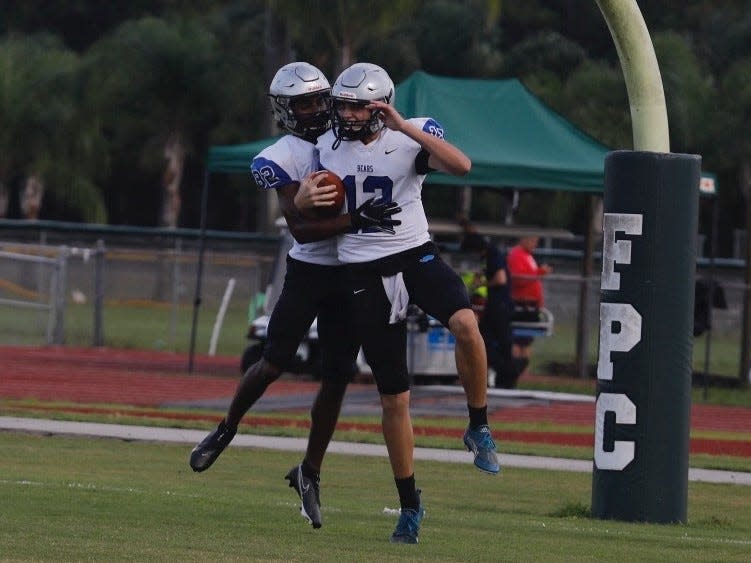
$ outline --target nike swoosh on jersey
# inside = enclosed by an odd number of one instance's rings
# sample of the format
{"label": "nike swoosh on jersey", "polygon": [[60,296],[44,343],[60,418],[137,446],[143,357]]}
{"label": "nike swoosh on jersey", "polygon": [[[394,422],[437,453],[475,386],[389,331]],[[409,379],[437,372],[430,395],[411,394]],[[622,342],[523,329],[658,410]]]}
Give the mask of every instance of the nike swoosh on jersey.
{"label": "nike swoosh on jersey", "polygon": [[365,291],[365,289],[357,289],[359,290],[354,290],[353,294],[356,294],[354,295],[361,293]]}
{"label": "nike swoosh on jersey", "polygon": [[390,154],[398,149],[400,147],[396,147],[389,149],[385,150],[385,154],[387,155]]}

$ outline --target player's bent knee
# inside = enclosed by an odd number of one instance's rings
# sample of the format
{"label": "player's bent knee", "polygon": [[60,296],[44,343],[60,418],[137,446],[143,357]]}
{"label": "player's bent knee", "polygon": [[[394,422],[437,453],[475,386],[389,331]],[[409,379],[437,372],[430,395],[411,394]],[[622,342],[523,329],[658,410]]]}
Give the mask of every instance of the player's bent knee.
{"label": "player's bent knee", "polygon": [[385,379],[377,376],[374,369],[374,375],[377,388],[381,397],[388,396],[395,396],[403,393],[409,390],[409,377],[407,373],[399,375],[394,374],[394,376]]}
{"label": "player's bent knee", "polygon": [[476,317],[474,313],[471,309],[461,309],[453,314],[449,320],[449,329],[454,336],[459,341],[468,341],[476,338],[481,337]]}
{"label": "player's bent knee", "polygon": [[381,402],[384,415],[391,415],[405,411],[409,412],[409,399],[410,395],[408,391],[404,391],[392,394],[386,393],[381,393]]}
{"label": "player's bent knee", "polygon": [[271,384],[279,378],[282,372],[282,370],[264,358],[263,358],[249,368],[245,375],[245,379],[258,379],[263,381],[267,385]]}

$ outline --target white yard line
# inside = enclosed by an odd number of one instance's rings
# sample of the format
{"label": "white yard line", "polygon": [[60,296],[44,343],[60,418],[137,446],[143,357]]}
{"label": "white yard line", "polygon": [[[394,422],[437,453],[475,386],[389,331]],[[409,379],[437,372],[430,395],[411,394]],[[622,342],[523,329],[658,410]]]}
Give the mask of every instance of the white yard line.
{"label": "white yard line", "polygon": [[[127,425],[79,422],[13,417],[0,417],[0,430],[28,431],[36,433],[102,437],[138,441],[166,442],[194,445],[206,436],[206,430],[194,430]],[[547,457],[506,454],[500,453],[501,466],[580,472],[592,472],[592,461]],[[307,439],[243,434],[237,434],[232,442],[232,447],[249,447],[275,450],[305,452]],[[690,468],[688,480],[703,482],[751,485],[751,473]],[[387,457],[386,447],[381,445],[333,441],[327,451],[331,453],[377,457]],[[471,454],[462,450],[448,450],[432,448],[415,448],[415,459],[455,463],[471,463]]]}

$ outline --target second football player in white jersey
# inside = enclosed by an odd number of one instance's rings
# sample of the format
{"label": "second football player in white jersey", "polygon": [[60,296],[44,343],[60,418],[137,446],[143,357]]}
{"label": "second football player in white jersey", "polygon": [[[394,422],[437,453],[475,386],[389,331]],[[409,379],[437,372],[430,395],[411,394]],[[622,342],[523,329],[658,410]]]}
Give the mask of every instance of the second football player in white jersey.
{"label": "second football player in white jersey", "polygon": [[322,383],[311,410],[311,426],[307,449],[302,463],[292,468],[286,476],[302,501],[301,513],[316,529],[322,525],[319,491],[319,474],[325,453],[334,431],[347,383],[355,371],[354,362],[359,346],[350,327],[350,313],[342,303],[346,296],[344,271],[337,258],[335,239],[321,240],[355,226],[368,226],[389,231],[400,222],[390,217],[399,211],[397,204],[389,206],[367,202],[351,213],[328,220],[309,219],[302,215],[308,205],[296,206],[296,195],[321,181],[315,175],[317,160],[314,144],[317,137],[330,127],[330,85],[320,70],[308,63],[297,62],[284,65],[276,74],[270,86],[269,95],[273,114],[280,128],[288,133],[254,158],[250,168],[258,188],[276,191],[281,209],[294,240],[294,245],[288,254],[285,280],[268,325],[268,335],[262,358],[248,368],[237,387],[224,419],[191,453],[190,464],[194,471],[201,472],[209,468],[233,439],[242,418],[278,377],[295,362],[297,347],[317,316],[321,353]]}

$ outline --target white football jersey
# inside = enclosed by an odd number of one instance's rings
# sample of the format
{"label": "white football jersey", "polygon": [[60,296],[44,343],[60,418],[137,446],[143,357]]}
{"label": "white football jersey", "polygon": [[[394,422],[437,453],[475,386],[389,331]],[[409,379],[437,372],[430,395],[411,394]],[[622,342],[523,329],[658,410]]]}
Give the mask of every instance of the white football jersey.
{"label": "white football jersey", "polygon": [[[320,167],[333,171],[342,178],[346,193],[346,211],[351,212],[368,199],[375,196],[390,201],[396,201],[403,210],[393,218],[401,220],[401,225],[395,227],[395,235],[366,229],[340,236],[338,242],[338,256],[342,263],[357,263],[370,261],[417,247],[429,241],[428,224],[421,200],[422,184],[428,171],[426,162],[422,163],[422,170],[418,170],[416,160],[422,149],[418,143],[402,133],[384,128],[375,140],[366,145],[359,141],[342,141],[335,151],[331,148],[336,138],[331,130],[319,137],[316,147],[319,152]],[[443,139],[443,128],[431,118],[413,118],[408,120],[417,127]]]}
{"label": "white football jersey", "polygon": [[[262,189],[276,189],[293,182],[299,182],[308,174],[317,169],[318,158],[315,146],[309,142],[292,135],[286,135],[259,153],[253,160],[251,166],[251,171],[256,184]],[[305,262],[323,265],[340,265],[337,258],[336,237],[320,241],[305,243],[299,243],[295,240],[289,254],[293,258]]]}

